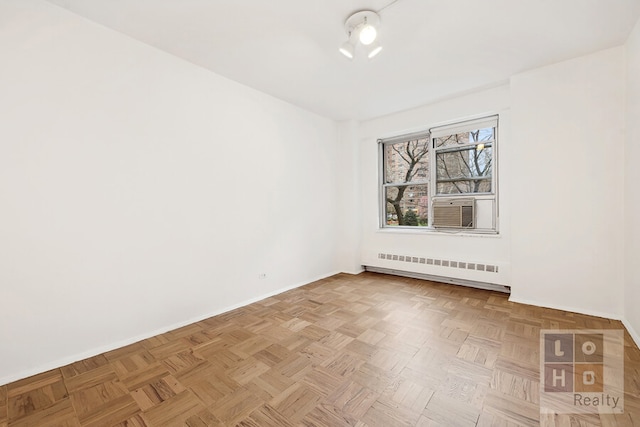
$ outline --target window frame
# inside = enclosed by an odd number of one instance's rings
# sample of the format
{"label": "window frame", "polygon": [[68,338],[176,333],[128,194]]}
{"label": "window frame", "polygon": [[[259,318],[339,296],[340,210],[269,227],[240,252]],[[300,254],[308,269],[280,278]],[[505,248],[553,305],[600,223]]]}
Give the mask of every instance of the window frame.
{"label": "window frame", "polygon": [[[499,234],[498,185],[499,120],[499,115],[495,114],[474,119],[454,122],[420,131],[407,134],[378,139],[379,211],[379,229],[387,231],[397,230],[421,232],[434,232],[476,234]],[[437,138],[489,127],[494,128],[493,137],[489,142],[491,146],[491,178],[482,178],[491,182],[491,192],[463,193],[438,193],[437,166],[437,153],[461,151],[477,145],[480,141],[453,147],[444,147],[439,150],[435,147]],[[390,144],[396,144],[428,137],[428,178],[424,181],[417,181],[402,183],[386,183],[386,177],[387,171],[385,153],[385,147]],[[492,226],[488,228],[475,228],[461,229],[433,227],[433,203],[439,199],[466,199],[473,198],[476,202],[489,200],[493,202],[492,211]],[[387,225],[387,210],[386,189],[390,187],[411,186],[413,185],[427,185],[428,203],[427,211],[428,219],[428,226]],[[477,221],[477,209],[476,211],[474,221]]]}
{"label": "window frame", "polygon": [[[428,162],[431,161],[430,156],[432,141],[429,130],[408,134],[402,135],[395,137],[378,140],[379,148],[379,171],[380,183],[379,187],[380,197],[379,206],[380,224],[381,228],[426,229],[430,226],[390,226],[386,224],[387,219],[386,200],[386,189],[394,187],[422,186],[427,185],[427,191],[431,199],[431,169],[429,169],[426,179],[419,181],[386,183],[386,172],[384,150],[386,145],[398,144],[415,140],[428,139],[427,143],[428,153]],[[430,212],[427,214],[430,219],[431,214]]]}

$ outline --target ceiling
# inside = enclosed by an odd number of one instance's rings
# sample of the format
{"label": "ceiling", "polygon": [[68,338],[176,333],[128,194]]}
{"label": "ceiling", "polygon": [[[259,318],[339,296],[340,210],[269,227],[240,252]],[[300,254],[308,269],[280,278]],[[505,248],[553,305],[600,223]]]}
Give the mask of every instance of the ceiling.
{"label": "ceiling", "polygon": [[[324,116],[338,120],[356,119],[363,120],[415,107],[481,88],[490,87],[506,82],[513,74],[603,49],[624,44],[640,14],[640,0],[291,0],[48,0],[82,16],[231,79]],[[385,49],[372,60],[367,60],[362,53],[350,62],[338,52],[338,48],[347,38],[343,23],[351,13],[364,9],[378,10],[381,18],[380,41]]]}

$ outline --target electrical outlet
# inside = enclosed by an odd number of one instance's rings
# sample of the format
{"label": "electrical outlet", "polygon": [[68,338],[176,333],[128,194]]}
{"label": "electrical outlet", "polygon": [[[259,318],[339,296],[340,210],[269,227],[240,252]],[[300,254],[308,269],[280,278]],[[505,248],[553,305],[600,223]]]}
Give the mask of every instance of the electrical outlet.
{"label": "electrical outlet", "polygon": [[265,273],[260,273],[258,277],[260,279],[265,279],[267,278],[267,274]]}

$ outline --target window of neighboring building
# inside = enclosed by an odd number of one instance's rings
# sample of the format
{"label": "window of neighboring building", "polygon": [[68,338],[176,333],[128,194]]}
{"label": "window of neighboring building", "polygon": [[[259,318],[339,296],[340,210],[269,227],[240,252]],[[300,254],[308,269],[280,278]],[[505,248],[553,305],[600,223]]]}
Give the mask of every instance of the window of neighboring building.
{"label": "window of neighboring building", "polygon": [[455,228],[482,231],[497,231],[495,152],[497,141],[497,116],[444,126],[419,133],[380,140],[381,172],[381,223],[382,227],[435,228]]}

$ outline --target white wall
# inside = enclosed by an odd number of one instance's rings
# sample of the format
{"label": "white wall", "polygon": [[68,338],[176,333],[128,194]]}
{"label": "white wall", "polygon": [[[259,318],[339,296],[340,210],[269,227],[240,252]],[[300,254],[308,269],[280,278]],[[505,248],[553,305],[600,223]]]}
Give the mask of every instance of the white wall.
{"label": "white wall", "polygon": [[360,261],[361,239],[361,222],[362,210],[360,188],[360,173],[358,136],[359,130],[359,123],[355,120],[339,122],[339,155],[337,156],[334,173],[338,179],[339,187],[336,193],[337,197],[336,202],[332,207],[338,215],[336,247],[336,261],[340,271],[355,274],[362,272],[362,266]]}
{"label": "white wall", "polygon": [[[434,232],[379,229],[378,204],[378,139],[427,129],[431,127],[462,120],[498,114],[500,122],[498,175],[501,182],[509,182],[511,174],[510,161],[509,85],[501,86],[361,123],[359,131],[362,199],[362,263],[366,265],[402,270],[433,275],[501,284],[510,284],[509,239],[509,208],[508,204],[510,188],[501,185],[499,196],[499,235],[486,236],[462,234],[454,235],[441,232]],[[380,260],[377,255],[382,252],[386,253],[457,261],[487,263],[499,266],[498,273],[493,273],[430,265],[408,263],[399,261]]]}
{"label": "white wall", "polygon": [[339,134],[336,124],[218,76],[38,0],[13,0],[0,2],[0,327],[0,384],[107,350],[267,295],[335,273],[336,216],[332,210],[339,185],[333,173]]}
{"label": "white wall", "polygon": [[640,346],[640,273],[638,269],[638,259],[640,252],[640,225],[638,221],[640,217],[640,168],[637,161],[640,157],[640,22],[639,20],[627,43],[626,47],[627,59],[627,132],[625,157],[626,161],[625,176],[625,238],[626,266],[625,273],[625,315],[627,328],[634,336],[636,341]]}
{"label": "white wall", "polygon": [[518,169],[512,176],[512,300],[617,318],[622,316],[624,241],[623,215],[625,96],[624,48],[618,47],[517,75],[511,79],[511,90],[513,167]]}
{"label": "white wall", "polygon": [[[623,318],[624,264],[624,226],[625,72],[625,49],[618,47],[517,75],[506,85],[362,123],[360,127],[362,202],[362,264],[508,285],[512,287],[512,300],[616,318]],[[378,228],[377,148],[376,139],[420,130],[443,123],[496,113],[500,115],[499,163],[498,168],[499,184],[500,234],[496,236],[475,236],[383,230]],[[378,259],[378,252],[498,264],[501,274],[488,273]]]}

